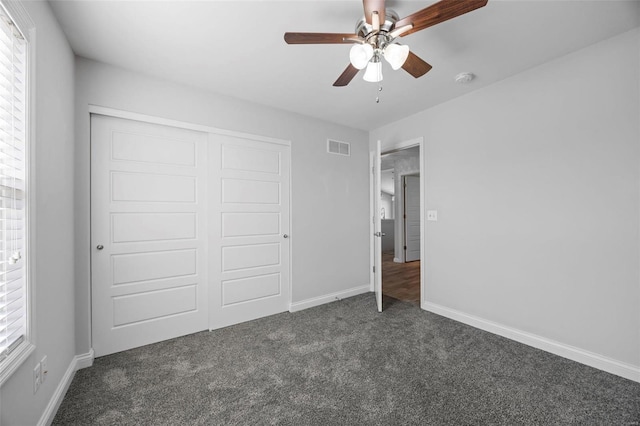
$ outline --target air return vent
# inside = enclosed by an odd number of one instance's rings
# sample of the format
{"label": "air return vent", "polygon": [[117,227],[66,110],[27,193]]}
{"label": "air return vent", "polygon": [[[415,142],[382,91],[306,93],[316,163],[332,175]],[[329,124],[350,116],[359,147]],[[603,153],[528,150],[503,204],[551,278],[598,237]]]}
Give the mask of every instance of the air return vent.
{"label": "air return vent", "polygon": [[350,156],[350,145],[349,143],[328,139],[327,142],[327,150],[329,153],[347,156]]}

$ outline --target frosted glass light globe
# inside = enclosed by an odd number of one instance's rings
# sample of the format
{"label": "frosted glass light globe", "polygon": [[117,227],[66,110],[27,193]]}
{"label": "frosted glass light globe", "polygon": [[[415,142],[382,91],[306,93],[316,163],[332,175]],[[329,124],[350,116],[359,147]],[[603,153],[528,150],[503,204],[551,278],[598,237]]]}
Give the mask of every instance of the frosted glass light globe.
{"label": "frosted glass light globe", "polygon": [[365,68],[373,56],[374,52],[373,48],[370,44],[364,43],[366,44],[356,44],[351,48],[350,53],[350,61],[353,66],[358,69],[362,69]]}

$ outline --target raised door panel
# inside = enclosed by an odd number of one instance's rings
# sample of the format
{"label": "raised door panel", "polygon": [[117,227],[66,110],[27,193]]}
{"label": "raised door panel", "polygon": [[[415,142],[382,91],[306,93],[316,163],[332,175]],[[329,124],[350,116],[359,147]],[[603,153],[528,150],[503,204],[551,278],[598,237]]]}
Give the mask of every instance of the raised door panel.
{"label": "raised door panel", "polygon": [[112,181],[111,185],[112,201],[129,202],[153,202],[176,203],[194,203],[196,200],[196,178],[193,176],[186,176],[162,174],[119,172],[112,172]]}
{"label": "raised door panel", "polygon": [[140,213],[115,213],[111,215],[112,223],[111,227],[112,231],[112,243],[139,242],[144,242],[195,239],[197,230],[197,217],[195,213]]}
{"label": "raised door panel", "polygon": [[256,237],[279,236],[281,232],[281,214],[277,212],[243,212],[236,211],[232,212],[222,212],[222,231],[221,238],[246,237]]}
{"label": "raised door panel", "polygon": [[196,142],[191,140],[168,138],[157,135],[148,135],[143,133],[127,132],[119,132],[117,131],[112,133],[111,146],[111,159],[115,161],[123,161],[182,166],[196,167]]}

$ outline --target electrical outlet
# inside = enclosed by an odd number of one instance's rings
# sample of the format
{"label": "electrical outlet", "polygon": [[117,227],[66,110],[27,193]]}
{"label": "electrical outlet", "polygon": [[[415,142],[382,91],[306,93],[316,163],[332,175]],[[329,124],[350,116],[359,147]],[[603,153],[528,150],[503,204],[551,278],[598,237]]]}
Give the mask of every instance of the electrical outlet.
{"label": "electrical outlet", "polygon": [[39,362],[35,367],[33,371],[34,395],[37,392],[40,386],[41,382],[41,365]]}
{"label": "electrical outlet", "polygon": [[41,384],[45,383],[48,376],[47,356],[44,356],[40,363],[41,367]]}

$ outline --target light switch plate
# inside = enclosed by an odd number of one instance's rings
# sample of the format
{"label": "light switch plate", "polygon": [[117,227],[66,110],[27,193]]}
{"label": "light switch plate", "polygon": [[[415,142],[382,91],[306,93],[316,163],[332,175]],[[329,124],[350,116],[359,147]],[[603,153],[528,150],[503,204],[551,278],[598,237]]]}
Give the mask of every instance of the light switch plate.
{"label": "light switch plate", "polygon": [[437,210],[428,210],[427,213],[427,220],[430,221],[437,221]]}

